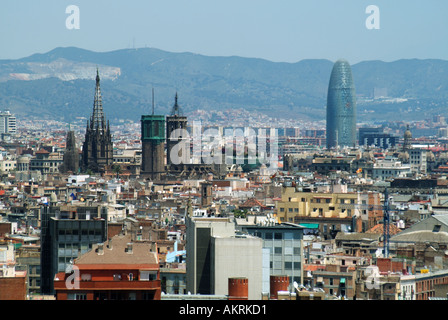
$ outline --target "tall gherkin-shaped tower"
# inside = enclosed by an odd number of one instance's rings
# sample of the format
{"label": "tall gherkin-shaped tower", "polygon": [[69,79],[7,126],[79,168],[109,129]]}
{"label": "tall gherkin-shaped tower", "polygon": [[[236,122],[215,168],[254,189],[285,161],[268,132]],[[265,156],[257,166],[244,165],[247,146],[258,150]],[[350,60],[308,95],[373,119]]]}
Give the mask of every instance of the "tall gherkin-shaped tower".
{"label": "tall gherkin-shaped tower", "polygon": [[327,148],[333,148],[343,146],[347,146],[352,147],[356,145],[356,99],[355,88],[351,68],[349,64],[346,60],[341,59],[335,62],[332,70],[328,88],[327,105],[327,123],[326,128]]}

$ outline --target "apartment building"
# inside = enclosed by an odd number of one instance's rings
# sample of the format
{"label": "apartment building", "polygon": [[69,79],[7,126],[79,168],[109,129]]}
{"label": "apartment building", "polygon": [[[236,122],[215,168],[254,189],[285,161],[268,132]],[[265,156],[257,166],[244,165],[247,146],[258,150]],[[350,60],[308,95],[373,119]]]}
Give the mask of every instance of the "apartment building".
{"label": "apartment building", "polygon": [[360,199],[358,193],[345,192],[343,188],[338,192],[315,192],[305,188],[293,187],[284,186],[282,190],[281,200],[276,202],[276,212],[280,222],[289,222],[297,224],[306,223],[315,223],[319,224],[319,231],[324,238],[334,238],[338,231],[354,231],[359,230],[361,226],[360,213]]}
{"label": "apartment building", "polygon": [[91,250],[75,260],[71,269],[56,274],[54,284],[56,300],[160,300],[161,294],[160,272],[157,255],[151,243],[137,242],[132,242],[130,235],[118,235],[106,242],[94,245]]}

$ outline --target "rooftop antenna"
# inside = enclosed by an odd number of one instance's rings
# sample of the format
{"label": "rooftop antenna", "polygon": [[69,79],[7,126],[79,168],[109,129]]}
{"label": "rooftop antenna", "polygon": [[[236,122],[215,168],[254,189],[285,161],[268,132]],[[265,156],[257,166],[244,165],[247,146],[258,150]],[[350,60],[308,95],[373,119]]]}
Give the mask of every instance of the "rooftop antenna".
{"label": "rooftop antenna", "polygon": [[154,115],[154,88],[152,88],[152,115]]}

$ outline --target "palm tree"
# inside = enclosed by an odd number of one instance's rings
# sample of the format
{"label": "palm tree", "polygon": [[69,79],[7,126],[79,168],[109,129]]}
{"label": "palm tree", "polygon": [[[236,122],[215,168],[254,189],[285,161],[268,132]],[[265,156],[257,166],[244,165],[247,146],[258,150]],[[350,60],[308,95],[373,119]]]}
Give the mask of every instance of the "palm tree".
{"label": "palm tree", "polygon": [[122,172],[122,169],[120,165],[114,165],[113,168],[113,172],[116,173],[116,177],[117,179],[119,178],[119,174],[123,173]]}

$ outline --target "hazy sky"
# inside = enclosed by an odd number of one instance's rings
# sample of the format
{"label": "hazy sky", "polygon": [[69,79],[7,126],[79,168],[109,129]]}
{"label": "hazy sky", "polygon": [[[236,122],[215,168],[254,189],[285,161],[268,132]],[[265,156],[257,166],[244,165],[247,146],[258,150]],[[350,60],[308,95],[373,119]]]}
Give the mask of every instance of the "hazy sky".
{"label": "hazy sky", "polygon": [[[444,0],[294,0],[121,0],[2,0],[0,6],[0,59],[12,59],[24,57],[36,53],[43,53],[58,47],[74,46],[95,51],[108,51],[126,48],[151,47],[174,52],[192,52],[207,55],[255,57],[276,61],[293,62],[310,58],[317,59],[324,58],[334,61],[339,58],[345,58],[351,63],[367,60],[378,60],[391,61],[403,58],[427,58],[448,59],[448,1]],[[379,10],[380,29],[367,29],[365,20],[371,15],[365,12],[368,5],[376,5]],[[65,11],[70,4],[79,7],[79,29],[67,29],[65,20],[71,15]]]}

